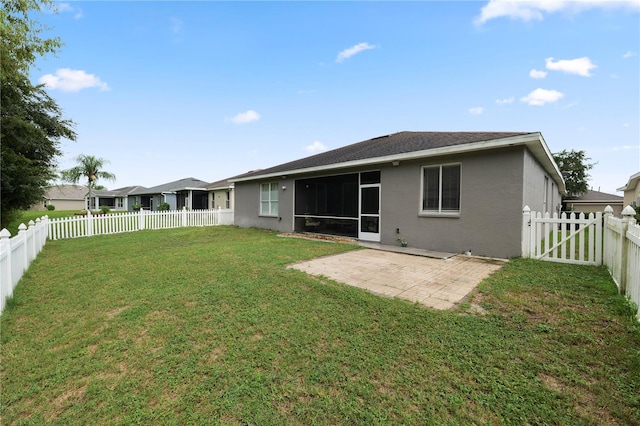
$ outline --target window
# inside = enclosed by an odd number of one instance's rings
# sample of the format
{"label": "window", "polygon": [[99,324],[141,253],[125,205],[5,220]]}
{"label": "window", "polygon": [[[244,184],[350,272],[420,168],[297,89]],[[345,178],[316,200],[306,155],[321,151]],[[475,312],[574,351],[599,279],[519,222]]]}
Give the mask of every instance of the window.
{"label": "window", "polygon": [[117,199],[116,197],[116,208],[121,209],[123,208],[124,204],[123,198],[122,197],[118,197]]}
{"label": "window", "polygon": [[267,183],[261,184],[260,199],[260,215],[267,216],[278,216],[278,183],[272,183]]}
{"label": "window", "polygon": [[453,164],[449,165],[444,165],[423,167],[422,172],[422,212],[443,214],[460,212],[460,198],[461,168],[460,164]]}

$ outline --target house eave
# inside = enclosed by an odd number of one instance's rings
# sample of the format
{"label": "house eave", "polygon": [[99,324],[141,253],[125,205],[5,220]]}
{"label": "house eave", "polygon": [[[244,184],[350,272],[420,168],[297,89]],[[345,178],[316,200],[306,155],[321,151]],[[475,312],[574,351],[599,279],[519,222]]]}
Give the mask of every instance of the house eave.
{"label": "house eave", "polygon": [[640,179],[640,172],[638,172],[630,177],[629,180],[626,185],[623,186],[619,188],[618,187],[616,191],[623,192],[629,189],[635,188],[637,184]]}
{"label": "house eave", "polygon": [[333,171],[342,169],[405,161],[446,155],[467,153],[469,152],[517,146],[527,146],[543,165],[545,169],[554,179],[561,193],[566,193],[565,183],[561,173],[555,162],[549,149],[540,132],[527,134],[464,144],[391,155],[344,162],[332,164],[299,169],[295,169],[230,179],[231,183],[268,179],[276,177],[281,178],[286,176],[327,171]]}

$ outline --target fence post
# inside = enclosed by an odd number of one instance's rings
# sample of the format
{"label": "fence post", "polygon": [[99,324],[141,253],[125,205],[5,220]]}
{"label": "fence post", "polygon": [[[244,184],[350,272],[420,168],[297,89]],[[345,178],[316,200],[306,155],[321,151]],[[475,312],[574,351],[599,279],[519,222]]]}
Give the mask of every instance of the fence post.
{"label": "fence post", "polygon": [[182,213],[182,227],[186,227],[187,225],[187,211],[186,206],[183,206]]}
{"label": "fence post", "polygon": [[48,237],[49,231],[49,219],[48,215],[46,215],[41,218],[41,222],[43,227],[42,229],[41,242],[41,246],[44,246]]}
{"label": "fence post", "polygon": [[27,236],[26,234],[27,230],[27,226],[23,223],[21,223],[18,228],[18,235],[22,235],[23,242],[22,247],[21,256],[22,254],[22,271],[19,272],[21,274],[27,269],[29,264],[28,257]]}
{"label": "fence post", "polygon": [[12,255],[10,236],[11,238],[11,233],[5,228],[0,231],[0,253],[5,253],[5,258],[2,267],[0,270],[0,297],[3,297],[0,301],[0,313],[3,310],[6,298],[11,297],[13,288],[12,281],[12,272],[11,270],[12,266],[11,253]]}
{"label": "fence post", "polygon": [[138,226],[139,230],[144,230],[145,228],[144,210],[141,208],[140,208],[138,216],[139,220],[138,221]]}
{"label": "fence post", "polygon": [[29,260],[29,264],[35,259],[37,254],[36,239],[36,224],[32,219],[29,222],[28,230],[27,243]]}
{"label": "fence post", "polygon": [[87,217],[86,231],[86,235],[89,236],[93,236],[93,219],[92,214],[90,210],[89,211],[88,209],[86,219]]}
{"label": "fence post", "polygon": [[522,231],[522,257],[527,259],[531,255],[530,251],[531,225],[531,209],[526,205],[523,210]]}
{"label": "fence post", "polygon": [[626,295],[628,276],[627,270],[628,262],[629,242],[626,235],[630,224],[632,225],[636,223],[636,221],[634,217],[636,213],[635,209],[629,205],[622,211],[621,247],[620,254],[621,252],[620,290],[619,288],[620,294]]}

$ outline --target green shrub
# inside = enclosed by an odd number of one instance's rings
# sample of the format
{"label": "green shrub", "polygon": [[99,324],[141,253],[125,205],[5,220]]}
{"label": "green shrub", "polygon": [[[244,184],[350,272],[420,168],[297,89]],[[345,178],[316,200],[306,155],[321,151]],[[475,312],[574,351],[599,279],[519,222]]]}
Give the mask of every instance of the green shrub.
{"label": "green shrub", "polygon": [[141,205],[139,204],[133,204],[132,207],[133,211],[139,211],[141,209]]}
{"label": "green shrub", "polygon": [[50,204],[46,206],[47,208],[47,210],[51,211],[55,210],[55,206],[51,204]]}
{"label": "green shrub", "polygon": [[170,206],[169,203],[165,202],[161,203],[160,203],[157,208],[157,211],[166,211],[170,210]]}
{"label": "green shrub", "polygon": [[101,206],[100,208],[100,212],[104,214],[106,214],[110,212],[111,210],[109,206]]}

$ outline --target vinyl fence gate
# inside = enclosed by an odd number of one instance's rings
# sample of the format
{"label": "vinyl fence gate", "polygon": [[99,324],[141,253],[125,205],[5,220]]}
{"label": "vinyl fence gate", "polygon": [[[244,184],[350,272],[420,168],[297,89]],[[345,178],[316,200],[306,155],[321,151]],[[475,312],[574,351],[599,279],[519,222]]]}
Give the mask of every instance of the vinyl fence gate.
{"label": "vinyl fence gate", "polygon": [[523,257],[528,257],[543,260],[565,263],[588,265],[601,265],[603,249],[602,212],[588,214],[568,212],[550,214],[531,211],[527,206],[523,211],[523,225],[522,248]]}

